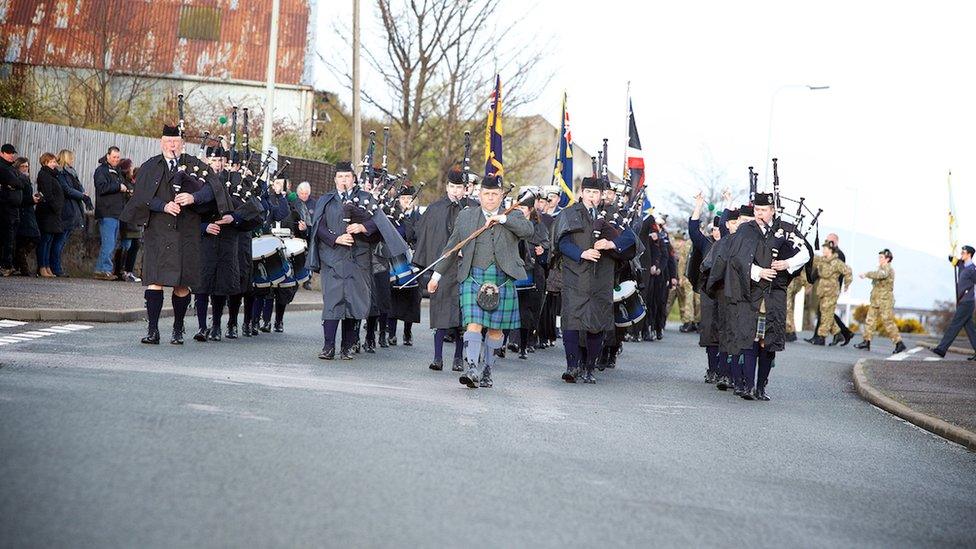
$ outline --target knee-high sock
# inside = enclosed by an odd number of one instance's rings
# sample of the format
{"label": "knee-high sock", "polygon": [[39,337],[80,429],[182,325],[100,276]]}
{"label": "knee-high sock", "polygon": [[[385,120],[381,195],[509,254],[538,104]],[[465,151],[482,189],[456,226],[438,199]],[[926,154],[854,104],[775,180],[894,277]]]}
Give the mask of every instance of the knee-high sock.
{"label": "knee-high sock", "polygon": [[252,322],[256,324],[260,322],[262,313],[264,308],[264,304],[265,298],[258,296],[254,296],[253,301],[251,315]]}
{"label": "knee-high sock", "polygon": [[717,346],[706,346],[705,351],[706,351],[707,361],[708,366],[707,369],[708,372],[716,373],[719,371],[718,364],[718,350]]}
{"label": "knee-high sock", "polygon": [[530,331],[526,328],[519,328],[519,347],[520,353],[525,351],[529,338],[528,333]]}
{"label": "knee-high sock", "polygon": [[758,361],[757,388],[765,388],[768,382],[769,373],[774,365],[775,357],[775,352],[771,351],[760,350]]}
{"label": "knee-high sock", "polygon": [[366,330],[365,341],[368,343],[375,343],[376,330],[377,326],[378,318],[377,316],[369,316],[366,320]]}
{"label": "knee-high sock", "polygon": [[470,366],[476,366],[479,362],[482,345],[482,335],[478,332],[465,331],[463,337],[465,348],[465,358],[469,365]]}
{"label": "knee-high sock", "polygon": [[454,360],[456,361],[462,358],[464,350],[464,343],[463,339],[458,332],[458,328],[455,328],[455,344]]}
{"label": "knee-high sock", "polygon": [[380,313],[378,317],[378,328],[381,333],[386,333],[388,328],[389,317],[388,313]]}
{"label": "knee-high sock", "polygon": [[353,319],[342,319],[342,348],[347,349],[351,348],[354,344],[358,342],[359,320]]}
{"label": "knee-high sock", "polygon": [[435,329],[434,338],[434,361],[443,361],[443,352],[444,338],[446,334],[447,330],[445,329],[439,328]]}
{"label": "knee-high sock", "polygon": [[198,293],[194,295],[195,300],[194,302],[195,310],[198,322],[198,328],[202,330],[207,328],[208,294]]}
{"label": "knee-high sock", "polygon": [[171,298],[171,302],[174,310],[174,329],[178,329],[182,330],[184,326],[184,319],[191,300],[190,294],[180,297],[173,293]]}
{"label": "knee-high sock", "polygon": [[597,358],[600,354],[603,338],[603,332],[593,333],[586,332],[586,337],[587,360],[586,364],[591,368],[595,363]]}
{"label": "knee-high sock", "polygon": [[[403,325],[403,335],[404,339],[412,339],[412,323],[404,320]],[[391,318],[391,323],[393,327],[391,332],[395,337],[396,324],[396,320]]]}
{"label": "knee-high sock", "polygon": [[490,375],[491,369],[494,365],[497,357],[495,356],[494,351],[500,348],[505,344],[504,337],[496,339],[486,336],[484,339],[484,344],[485,348],[484,353],[484,373]]}
{"label": "knee-high sock", "polygon": [[724,352],[717,352],[717,370],[719,375],[726,377],[731,377],[730,367],[729,365],[728,354]]}
{"label": "knee-high sock", "polygon": [[236,294],[228,297],[228,326],[237,326],[237,318],[240,308],[242,300],[242,294]]}
{"label": "knee-high sock", "polygon": [[335,348],[337,330],[341,321],[337,320],[323,320],[324,345],[324,349]]}
{"label": "knee-high sock", "polygon": [[579,330],[563,330],[562,336],[566,360],[568,370],[578,366],[580,361],[579,350]]}
{"label": "knee-high sock", "polygon": [[276,324],[283,322],[283,316],[285,312],[287,305],[288,304],[281,300],[276,300],[274,305],[275,315],[275,320]]}
{"label": "knee-high sock", "polygon": [[255,297],[252,293],[246,293],[243,297],[243,314],[242,323],[245,325],[249,325],[253,317],[253,312]]}
{"label": "knee-high sock", "polygon": [[223,310],[228,296],[221,296],[215,295],[211,297],[213,313],[213,328],[219,332],[222,324],[222,320]]}
{"label": "knee-high sock", "polygon": [[265,299],[263,304],[262,319],[264,323],[270,323],[271,319],[271,316],[274,304],[274,297],[275,296],[271,295]]}
{"label": "knee-high sock", "polygon": [[[397,319],[392,317],[388,317],[386,327],[386,331],[389,337],[392,338],[396,336],[397,328]],[[407,333],[405,328],[404,336],[406,337]],[[407,322],[404,326],[406,327]]]}
{"label": "knee-high sock", "polygon": [[158,325],[163,303],[163,290],[158,290],[146,289],[144,293],[146,304],[147,314],[149,325],[148,327],[150,332],[158,332]]}

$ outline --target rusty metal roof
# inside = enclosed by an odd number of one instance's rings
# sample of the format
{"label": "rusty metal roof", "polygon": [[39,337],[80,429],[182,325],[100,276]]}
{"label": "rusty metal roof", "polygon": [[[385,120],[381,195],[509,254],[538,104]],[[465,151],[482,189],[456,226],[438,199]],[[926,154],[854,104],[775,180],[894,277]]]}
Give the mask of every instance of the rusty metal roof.
{"label": "rusty metal roof", "polygon": [[[4,62],[46,66],[104,69],[139,74],[212,77],[229,80],[264,81],[266,72],[271,0],[0,0],[0,50]],[[310,10],[308,0],[281,0],[276,82],[299,85],[303,75]]]}

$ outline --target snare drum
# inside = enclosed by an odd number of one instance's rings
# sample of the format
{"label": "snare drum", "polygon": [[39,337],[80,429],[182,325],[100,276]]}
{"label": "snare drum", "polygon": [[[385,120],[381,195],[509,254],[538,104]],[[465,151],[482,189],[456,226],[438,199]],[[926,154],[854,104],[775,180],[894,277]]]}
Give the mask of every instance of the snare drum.
{"label": "snare drum", "polygon": [[291,237],[281,239],[285,248],[284,252],[291,267],[291,271],[284,281],[280,282],[277,286],[286,287],[291,287],[301,284],[310,279],[311,275],[310,271],[305,267],[307,255],[307,242],[303,239]]}
{"label": "snare drum", "polygon": [[408,249],[406,252],[395,257],[390,260],[389,276],[390,282],[395,288],[399,289],[414,288],[418,286],[417,280],[413,280],[410,284],[404,285],[410,281],[419,270],[419,269],[411,264],[412,255]]}
{"label": "snare drum", "polygon": [[527,271],[527,277],[523,279],[517,280],[514,283],[517,291],[521,291],[526,290],[535,289],[534,279],[534,275],[532,271]]}
{"label": "snare drum", "polygon": [[280,238],[272,235],[264,235],[252,239],[253,281],[255,287],[270,287],[284,281],[291,273],[291,266],[284,252],[284,244]]}
{"label": "snare drum", "polygon": [[631,326],[641,321],[646,314],[646,308],[638,290],[636,282],[631,280],[620,282],[620,285],[614,288],[613,296],[614,300],[614,321],[616,326],[621,328]]}

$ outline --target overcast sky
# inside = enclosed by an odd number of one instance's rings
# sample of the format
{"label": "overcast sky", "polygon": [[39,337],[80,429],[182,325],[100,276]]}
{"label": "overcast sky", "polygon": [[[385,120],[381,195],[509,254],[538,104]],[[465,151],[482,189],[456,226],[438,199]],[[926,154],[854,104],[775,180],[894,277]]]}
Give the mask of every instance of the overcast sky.
{"label": "overcast sky", "polygon": [[[504,11],[523,20],[525,28],[553,41],[553,51],[545,66],[555,75],[540,99],[517,114],[540,114],[557,123],[562,89],[567,90],[575,140],[592,152],[608,136],[612,166],[622,164],[626,86],[628,79],[644,151],[648,185],[662,199],[669,190],[694,194],[690,169],[701,169],[708,155],[743,187],[747,186],[746,166],[765,164],[771,100],[775,96],[771,150],[779,159],[783,194],[806,197],[809,203],[824,209],[823,223],[892,240],[903,246],[940,255],[948,253],[946,172],[951,169],[960,225],[960,244],[976,240],[976,219],[962,208],[976,202],[976,73],[973,69],[976,35],[971,28],[976,9],[966,2],[742,1],[632,2],[605,0],[598,4],[538,0],[531,7],[510,0]],[[331,20],[351,17],[351,1],[319,3],[318,50],[336,55],[349,46],[334,40]],[[348,105],[349,95],[324,65],[316,68],[316,87],[339,91]],[[375,6],[363,0],[363,32],[375,30]],[[807,91],[802,84],[830,85],[829,91]],[[366,74],[366,86],[376,84]]]}

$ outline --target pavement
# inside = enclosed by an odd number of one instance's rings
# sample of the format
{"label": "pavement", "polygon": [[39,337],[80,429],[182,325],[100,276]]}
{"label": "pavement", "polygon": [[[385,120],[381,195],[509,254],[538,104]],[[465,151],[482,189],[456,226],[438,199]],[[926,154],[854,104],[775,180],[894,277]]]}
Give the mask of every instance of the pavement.
{"label": "pavement", "polygon": [[599,373],[597,385],[567,385],[558,379],[563,367],[561,348],[539,351],[525,361],[509,356],[496,368],[494,389],[466,390],[452,372],[429,371],[431,331],[415,327],[415,347],[398,346],[348,361],[320,361],[321,327],[316,312],[287,313],[285,333],[216,343],[148,346],[137,344],[145,323],[85,324],[90,328],[68,330],[66,324],[35,322],[0,329],[0,334],[43,332],[0,347],[0,544],[5,546],[142,547],[310,546],[403,547],[837,546],[862,547],[973,546],[976,542],[976,454],[875,408],[857,395],[850,367],[860,357],[887,359],[883,345],[872,352],[794,344],[778,356],[769,387],[772,402],[747,402],[703,383],[704,357],[695,336],[669,329],[661,342],[627,344],[617,369]]}
{"label": "pavement", "polygon": [[[0,277],[0,318],[27,321],[75,321],[98,322],[125,322],[145,319],[144,300],[144,286],[140,283],[95,280],[90,278],[62,278],[52,279],[33,277]],[[321,309],[321,295],[319,290],[308,291],[300,289],[290,307],[292,311]],[[163,316],[172,316],[168,296],[164,302]]]}

